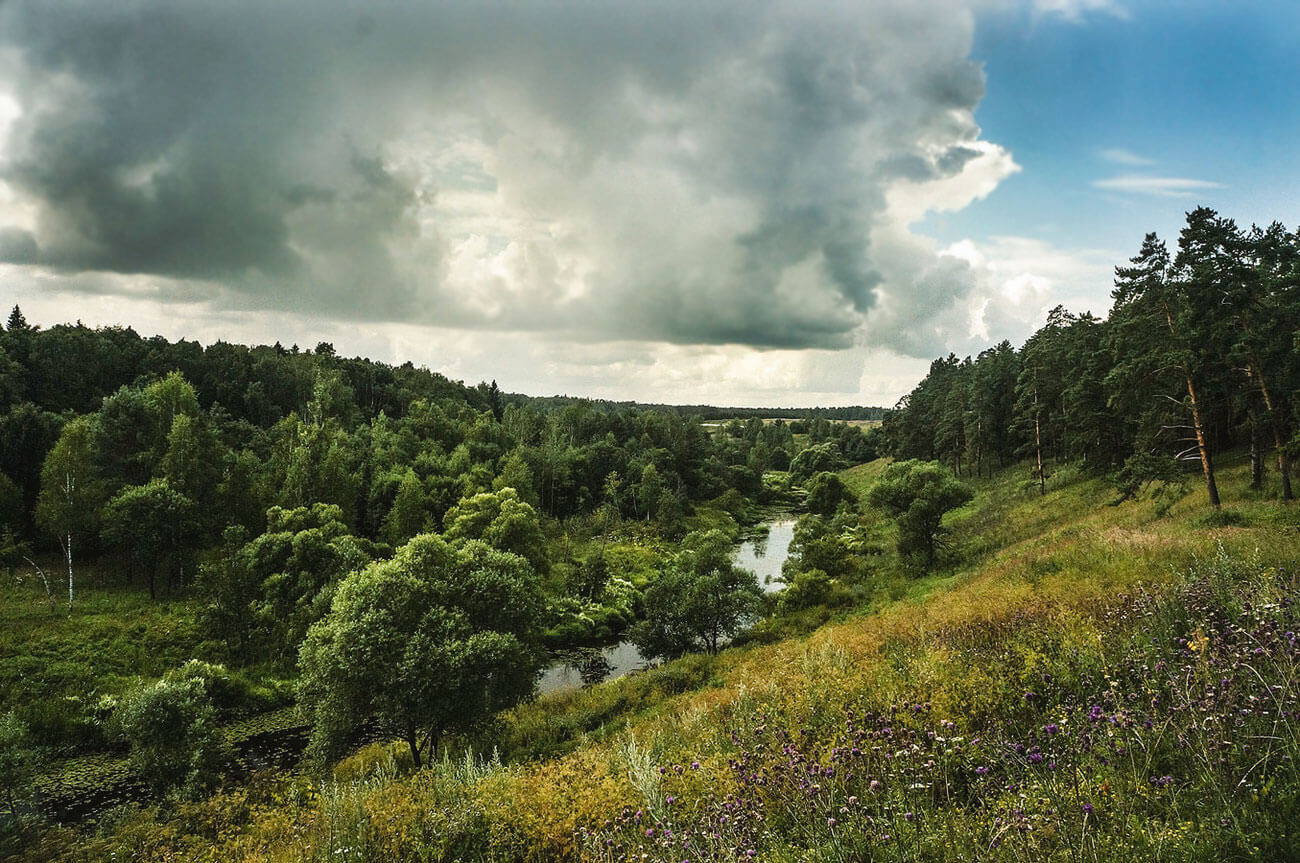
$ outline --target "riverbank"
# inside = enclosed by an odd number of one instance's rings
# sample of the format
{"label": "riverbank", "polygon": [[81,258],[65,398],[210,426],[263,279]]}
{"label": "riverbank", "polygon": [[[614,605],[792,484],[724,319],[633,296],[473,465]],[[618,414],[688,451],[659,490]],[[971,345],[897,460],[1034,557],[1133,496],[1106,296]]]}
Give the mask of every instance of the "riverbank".
{"label": "riverbank", "polygon": [[[594,685],[647,669],[651,664],[631,642],[624,639],[610,645],[576,648],[558,652],[539,680],[537,691],[540,696]],[[732,560],[737,566],[754,572],[760,585],[766,593],[777,593],[785,586],[781,579],[782,567],[789,554],[795,521],[793,513],[779,511],[778,518],[759,523],[742,535],[746,537],[737,544]]]}

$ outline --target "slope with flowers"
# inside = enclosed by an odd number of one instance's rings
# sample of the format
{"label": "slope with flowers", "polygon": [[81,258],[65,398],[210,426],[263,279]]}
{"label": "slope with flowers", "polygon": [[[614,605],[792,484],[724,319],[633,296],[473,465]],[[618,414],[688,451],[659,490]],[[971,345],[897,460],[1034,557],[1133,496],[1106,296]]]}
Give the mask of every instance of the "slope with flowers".
{"label": "slope with flowers", "polygon": [[[1229,464],[1220,482],[1231,509],[1213,512],[1198,494],[1175,489],[1118,504],[1108,483],[1062,471],[1042,497],[1014,469],[977,483],[977,499],[954,518],[953,565],[941,573],[909,574],[885,554],[872,576],[903,588],[806,637],[736,649],[514,710],[481,748],[412,774],[393,749],[373,745],[340,766],[329,780],[270,775],[201,803],[134,815],[91,835],[51,832],[34,846],[29,859],[238,860],[774,860],[1167,860],[1294,859],[1300,852],[1293,825],[1300,823],[1300,696],[1297,675],[1300,592],[1294,574],[1300,543],[1293,508],[1247,488],[1248,469]],[[875,466],[849,471],[846,483],[869,482]]]}

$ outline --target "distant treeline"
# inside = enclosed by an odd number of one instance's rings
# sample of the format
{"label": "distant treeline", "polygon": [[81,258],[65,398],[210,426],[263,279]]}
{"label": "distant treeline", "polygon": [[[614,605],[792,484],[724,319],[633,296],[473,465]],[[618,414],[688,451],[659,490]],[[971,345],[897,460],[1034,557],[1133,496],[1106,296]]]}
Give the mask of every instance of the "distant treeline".
{"label": "distant treeline", "polygon": [[811,420],[822,419],[839,422],[858,421],[881,421],[888,412],[887,408],[866,406],[817,407],[803,408],[723,407],[707,405],[674,405],[593,399],[561,395],[538,397],[511,395],[506,398],[511,403],[526,404],[539,408],[560,408],[573,404],[586,404],[597,410],[612,411],[632,409],[670,412],[683,416],[695,416],[707,421],[756,418],[761,419]]}
{"label": "distant treeline", "polygon": [[1220,505],[1213,462],[1227,448],[1248,447],[1257,489],[1265,486],[1268,462],[1276,468],[1278,494],[1291,499],[1290,464],[1296,450],[1300,380],[1300,236],[1278,224],[1246,231],[1208,207],[1189,212],[1173,258],[1157,235],[1148,233],[1137,255],[1116,270],[1112,308],[1106,320],[1054,308],[1045,324],[1017,351],[1007,341],[965,360],[952,355],[934,361],[926,377],[884,421],[885,446],[897,457],[941,460],[956,473],[979,473],[1017,458],[1029,457],[1041,488],[1053,464],[1072,462],[1100,470],[1116,470],[1121,489],[1131,495],[1153,480],[1179,480],[1190,470],[1201,473],[1213,505]]}

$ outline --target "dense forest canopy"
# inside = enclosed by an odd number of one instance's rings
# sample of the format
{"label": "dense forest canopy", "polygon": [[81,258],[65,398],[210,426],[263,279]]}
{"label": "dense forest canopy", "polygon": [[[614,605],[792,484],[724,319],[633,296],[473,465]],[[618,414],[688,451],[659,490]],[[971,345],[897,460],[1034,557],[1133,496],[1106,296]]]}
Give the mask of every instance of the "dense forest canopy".
{"label": "dense forest canopy", "polygon": [[[811,430],[820,441],[832,434],[825,420],[881,418],[881,408],[785,409],[694,408],[503,394],[494,383],[470,387],[409,363],[398,366],[338,356],[328,342],[309,349],[197,342],[140,336],[128,327],[31,326],[15,306],[0,341],[0,488],[15,487],[20,495],[1,499],[4,520],[25,537],[35,538],[41,467],[66,426],[76,417],[89,416],[96,475],[106,496],[161,474],[177,415],[188,417],[174,432],[205,453],[207,493],[242,482],[248,493],[226,501],[251,529],[269,502],[300,505],[325,502],[339,505],[351,529],[378,538],[408,466],[427,487],[430,512],[438,518],[469,491],[489,490],[502,473],[547,515],[562,516],[590,509],[600,501],[607,477],[617,471],[622,481],[619,504],[630,511],[657,506],[635,490],[647,465],[655,464],[659,483],[682,500],[753,485],[755,476],[735,477],[732,468],[749,468],[749,448],[761,438],[760,470],[776,450],[778,459],[792,457],[789,427],[750,423],[743,431],[742,454],[714,451],[699,420],[775,418],[824,421]],[[300,468],[307,463],[321,466],[308,477]]]}
{"label": "dense forest canopy", "polygon": [[[764,481],[773,472],[802,481],[876,456],[869,431],[828,417],[869,411],[806,412],[790,422],[769,415],[793,411],[713,412],[714,423],[687,409],[504,394],[494,382],[469,387],[422,368],[343,358],[326,342],[310,350],[143,338],[127,327],[31,326],[16,306],[0,334],[0,554],[12,576],[19,565],[38,574],[51,610],[63,602],[72,615],[84,588],[146,591],[150,600],[181,603],[202,640],[187,657],[292,682],[302,666],[319,672],[302,678],[299,704],[315,704],[321,752],[332,752],[353,726],[377,711],[421,753],[449,730],[530,694],[545,649],[608,640],[644,615],[641,598],[669,555],[660,549],[703,526],[724,551],[736,539],[737,519],[756,504],[790,498],[789,481]],[[32,699],[22,661],[14,660],[0,678],[22,718],[41,742],[59,749],[109,746],[109,730],[80,699],[106,687],[88,668],[72,669],[61,686],[71,699],[44,704]],[[445,637],[406,658],[374,648],[394,665],[392,689],[415,685],[442,695],[399,705],[356,701],[376,670],[337,671],[330,645],[355,641],[330,635],[367,630],[409,634],[440,631]],[[407,600],[411,612],[380,623],[360,596],[378,584]],[[750,621],[753,592],[741,592],[727,625],[710,628],[711,645]],[[466,692],[507,665],[515,671],[497,695],[474,707]],[[199,684],[189,675],[160,682],[150,697],[194,700]],[[645,538],[614,547],[608,536],[621,523]],[[449,693],[458,693],[450,718],[428,712]],[[139,740],[168,738],[167,730],[143,728]],[[439,597],[441,611],[417,610],[429,597]],[[488,609],[473,605],[490,594],[503,598]],[[705,501],[712,502],[702,524],[692,514]],[[349,694],[338,691],[344,678],[360,681]],[[501,618],[511,602],[528,612]]]}

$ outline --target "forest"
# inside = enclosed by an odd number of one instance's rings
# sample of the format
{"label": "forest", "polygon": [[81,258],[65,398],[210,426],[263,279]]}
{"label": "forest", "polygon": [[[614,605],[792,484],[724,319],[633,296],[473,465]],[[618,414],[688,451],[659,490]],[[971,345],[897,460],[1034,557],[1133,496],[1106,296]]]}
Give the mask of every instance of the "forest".
{"label": "forest", "polygon": [[[1293,859],[1300,854],[1300,653],[1292,463],[1300,444],[1300,236],[1277,224],[1246,230],[1208,208],[1194,209],[1172,251],[1152,233],[1117,271],[1107,318],[1056,309],[1019,349],[1006,341],[971,358],[943,357],[894,409],[775,410],[661,406],[503,393],[494,382],[467,386],[424,369],[341,357],[326,342],[309,349],[146,339],[129,329],[29,325],[15,306],[0,337],[0,556],[8,577],[0,596],[0,852],[19,860],[892,860]],[[536,682],[555,657],[627,640],[652,666],[611,681],[539,696]],[[790,519],[789,553],[771,590],[735,562],[735,547]]]}
{"label": "forest", "polygon": [[953,355],[934,361],[925,379],[896,406],[883,425],[889,451],[899,457],[943,461],[958,475],[979,474],[1021,458],[1030,458],[1041,491],[1053,465],[1080,464],[1096,472],[1116,471],[1123,494],[1132,495],[1155,480],[1180,481],[1189,469],[1201,473],[1211,506],[1221,506],[1214,466],[1216,455],[1236,447],[1249,449],[1252,489],[1261,488],[1268,464],[1273,467],[1283,500],[1292,500],[1291,461],[1297,426],[1295,394],[1300,378],[1300,347],[1295,340],[1300,316],[1300,236],[1277,223],[1247,231],[1207,207],[1189,211],[1174,256],[1156,234],[1148,234],[1135,257],[1117,269],[1111,313],[1104,319],[1056,308],[1018,351],[1007,341],[962,361]]}
{"label": "forest", "polygon": [[[307,349],[144,339],[128,328],[33,327],[15,306],[0,337],[0,522],[0,551],[15,607],[41,595],[43,607],[9,632],[0,660],[6,726],[23,751],[57,759],[129,751],[134,771],[160,796],[201,794],[226,773],[233,757],[218,728],[297,703],[311,713],[313,754],[334,758],[368,728],[403,738],[417,764],[450,732],[469,733],[504,708],[532,695],[538,669],[557,651],[608,642],[639,624],[645,656],[671,657],[696,648],[714,651],[758,611],[761,591],[728,563],[733,543],[762,511],[787,508],[803,498],[802,483],[876,456],[865,430],[808,412],[804,419],[762,421],[755,413],[710,427],[689,410],[507,395],[493,383],[469,387],[423,369],[339,357],[329,343]],[[377,663],[335,667],[338,650],[397,635],[424,637],[421,653],[398,657],[392,644],[373,645]],[[408,613],[382,622],[347,619],[350,600],[363,619],[384,591]],[[411,593],[402,577],[430,569],[435,558],[446,580]],[[708,576],[719,577],[720,601],[698,596]],[[412,685],[428,690],[419,704],[392,697]],[[697,594],[693,618],[649,612],[692,607],[686,594]],[[142,612],[149,622],[128,633],[117,628]],[[49,635],[56,618],[67,627],[67,637]]]}

